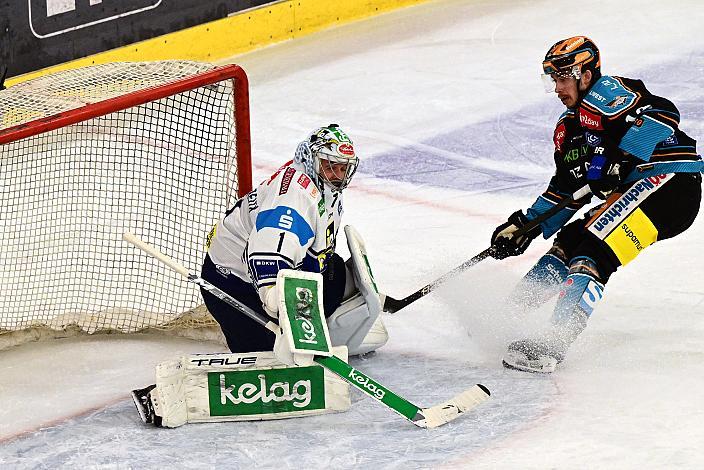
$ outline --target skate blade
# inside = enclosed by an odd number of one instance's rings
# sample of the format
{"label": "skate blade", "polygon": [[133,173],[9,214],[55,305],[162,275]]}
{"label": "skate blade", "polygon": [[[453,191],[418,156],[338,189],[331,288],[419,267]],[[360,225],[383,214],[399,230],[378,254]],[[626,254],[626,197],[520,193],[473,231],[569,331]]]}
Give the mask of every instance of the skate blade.
{"label": "skate blade", "polygon": [[506,359],[502,359],[502,363],[505,368],[515,370],[526,372],[542,374],[546,374],[554,372],[558,362],[553,358],[542,357],[541,359],[532,361],[530,360],[514,360],[508,363]]}

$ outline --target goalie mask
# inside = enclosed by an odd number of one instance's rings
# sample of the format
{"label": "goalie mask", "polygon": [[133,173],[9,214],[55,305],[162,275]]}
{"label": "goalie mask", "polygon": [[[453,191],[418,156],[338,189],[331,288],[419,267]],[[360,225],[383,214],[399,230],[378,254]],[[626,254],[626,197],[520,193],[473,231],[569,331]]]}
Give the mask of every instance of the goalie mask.
{"label": "goalie mask", "polygon": [[319,183],[327,186],[333,191],[340,191],[348,186],[357,168],[359,161],[356,155],[352,141],[335,123],[320,128],[311,133],[309,137],[298,145],[295,156],[294,161],[303,165],[307,175]]}

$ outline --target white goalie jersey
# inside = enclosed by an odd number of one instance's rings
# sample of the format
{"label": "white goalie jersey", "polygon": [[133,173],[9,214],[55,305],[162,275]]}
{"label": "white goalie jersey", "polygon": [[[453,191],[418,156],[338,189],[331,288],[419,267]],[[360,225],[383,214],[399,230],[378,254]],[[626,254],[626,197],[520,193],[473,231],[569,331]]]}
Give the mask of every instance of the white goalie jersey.
{"label": "white goalie jersey", "polygon": [[333,192],[324,185],[321,191],[298,163],[288,162],[268,179],[238,201],[215,226],[208,237],[208,254],[218,269],[224,272],[231,272],[244,280],[251,280],[256,289],[275,284],[278,271],[282,269],[300,269],[311,272],[321,272],[325,270],[327,259],[334,251],[336,237],[343,211],[341,191]]}

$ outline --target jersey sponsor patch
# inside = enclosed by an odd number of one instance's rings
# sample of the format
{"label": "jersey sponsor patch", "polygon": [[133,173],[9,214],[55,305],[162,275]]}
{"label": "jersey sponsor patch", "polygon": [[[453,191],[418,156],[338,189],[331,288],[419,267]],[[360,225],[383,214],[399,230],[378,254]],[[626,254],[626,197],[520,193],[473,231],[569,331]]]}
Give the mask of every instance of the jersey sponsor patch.
{"label": "jersey sponsor patch", "polygon": [[621,224],[606,237],[605,241],[622,264],[625,265],[631,261],[644,249],[653,243],[657,240],[658,230],[641,209],[637,208],[633,213],[626,218]]}
{"label": "jersey sponsor patch", "polygon": [[314,237],[314,231],[306,220],[293,208],[286,206],[278,206],[272,209],[260,212],[257,216],[255,223],[256,230],[259,231],[265,228],[270,228],[287,231],[294,234],[298,237],[299,243],[302,246],[306,245],[310,239]]}
{"label": "jersey sponsor patch", "polygon": [[303,174],[298,178],[297,182],[300,186],[306,190],[311,182],[311,180],[307,175]]}
{"label": "jersey sponsor patch", "polygon": [[662,142],[663,145],[666,146],[671,146],[676,145],[678,144],[678,140],[676,136],[673,134]]}
{"label": "jersey sponsor patch", "polygon": [[604,240],[615,230],[620,227],[626,218],[648,197],[656,191],[667,181],[674,175],[671,174],[662,175],[645,178],[632,186],[624,193],[612,202],[607,202],[604,207],[592,218],[588,224],[588,230],[602,240]]}
{"label": "jersey sponsor patch", "polygon": [[291,269],[292,265],[275,254],[265,255],[254,254],[249,258],[250,273],[258,287],[269,284],[265,281],[270,280],[275,281],[279,271],[283,269]]}
{"label": "jersey sponsor patch", "polygon": [[247,197],[248,208],[250,212],[251,212],[255,211],[258,207],[258,199],[257,192],[256,188],[250,192],[246,197]]}
{"label": "jersey sponsor patch", "polygon": [[598,130],[603,130],[601,116],[591,112],[583,108],[579,108],[579,117],[581,125],[589,129]]}
{"label": "jersey sponsor patch", "polygon": [[566,127],[564,123],[560,123],[560,124],[555,130],[553,138],[555,147],[558,152],[562,152],[562,146],[564,142],[566,134]]}
{"label": "jersey sponsor patch", "polygon": [[627,102],[628,97],[623,95],[619,95],[613,99],[608,103],[606,105],[607,108],[617,108]]}
{"label": "jersey sponsor patch", "polygon": [[277,176],[285,169],[290,166],[293,162],[292,159],[284,164],[268,179],[267,184],[269,184],[276,179]]}
{"label": "jersey sponsor patch", "polygon": [[587,144],[590,146],[594,147],[600,144],[602,140],[601,137],[595,134],[586,131],[585,135]]}
{"label": "jersey sponsor patch", "polygon": [[293,176],[297,170],[291,167],[287,167],[282,178],[282,181],[280,186],[279,195],[282,195],[288,192]]}

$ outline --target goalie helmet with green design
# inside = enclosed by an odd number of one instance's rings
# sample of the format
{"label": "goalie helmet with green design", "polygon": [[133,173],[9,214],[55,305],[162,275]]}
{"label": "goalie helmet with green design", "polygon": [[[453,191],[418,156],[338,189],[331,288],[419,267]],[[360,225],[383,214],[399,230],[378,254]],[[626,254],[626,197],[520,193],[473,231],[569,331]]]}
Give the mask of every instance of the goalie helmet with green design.
{"label": "goalie helmet with green design", "polygon": [[312,178],[321,190],[323,184],[333,191],[340,191],[348,186],[358,166],[359,160],[356,155],[353,143],[347,134],[339,128],[338,124],[331,124],[313,131],[306,140],[300,143],[297,148],[294,161],[303,165],[306,174]]}

